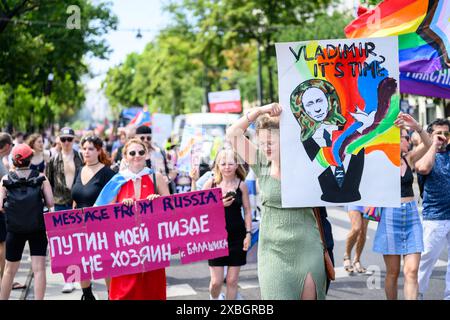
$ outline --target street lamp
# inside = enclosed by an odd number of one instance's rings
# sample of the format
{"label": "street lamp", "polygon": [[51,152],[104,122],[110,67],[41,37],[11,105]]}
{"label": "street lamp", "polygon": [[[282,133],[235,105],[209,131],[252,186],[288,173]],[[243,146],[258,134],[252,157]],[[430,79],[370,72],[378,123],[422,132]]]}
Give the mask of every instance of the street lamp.
{"label": "street lamp", "polygon": [[264,49],[264,45],[261,42],[261,38],[268,20],[264,13],[261,9],[253,9],[252,14],[254,16],[258,19],[258,23],[259,25],[257,29],[258,31],[257,39],[258,61],[258,84],[257,88],[259,104],[261,106],[263,103],[263,90],[262,67],[262,62],[261,51],[265,50]]}
{"label": "street lamp", "polygon": [[261,53],[262,49],[261,51],[262,44],[261,46],[260,41],[258,37],[258,44],[257,42],[258,49],[257,47],[258,53],[258,85],[257,89],[258,93],[259,106],[262,106],[263,102],[263,89],[262,70]]}
{"label": "street lamp", "polygon": [[49,73],[47,78],[47,82],[44,91],[44,95],[47,96],[51,94],[52,87],[52,83],[54,79],[54,75],[53,73]]}
{"label": "street lamp", "polygon": [[[53,122],[51,118],[52,114],[49,109],[48,104],[48,97],[51,93],[52,89],[52,85],[54,78],[54,74],[50,72],[48,75],[46,84],[44,89],[45,103],[45,109],[48,113],[48,119],[50,123],[54,123]],[[52,134],[54,134],[54,128],[52,124]]]}

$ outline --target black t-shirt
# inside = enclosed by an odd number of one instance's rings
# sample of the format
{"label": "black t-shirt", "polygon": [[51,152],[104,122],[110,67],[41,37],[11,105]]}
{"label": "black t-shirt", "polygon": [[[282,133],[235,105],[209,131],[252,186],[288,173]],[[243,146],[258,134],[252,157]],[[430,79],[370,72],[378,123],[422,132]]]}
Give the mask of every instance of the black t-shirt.
{"label": "black t-shirt", "polygon": [[81,167],[78,171],[72,189],[72,199],[76,202],[77,208],[92,207],[100,193],[103,188],[116,173],[107,166],[106,166],[101,169],[90,179],[86,185],[83,185],[81,181]]}

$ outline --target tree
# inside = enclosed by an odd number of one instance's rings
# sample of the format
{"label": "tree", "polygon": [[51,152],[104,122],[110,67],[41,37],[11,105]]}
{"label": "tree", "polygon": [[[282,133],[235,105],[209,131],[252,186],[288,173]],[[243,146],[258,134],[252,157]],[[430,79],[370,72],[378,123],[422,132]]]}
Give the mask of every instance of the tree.
{"label": "tree", "polygon": [[[265,68],[264,74],[266,79],[263,91],[269,93],[267,102],[276,100],[274,74],[276,67],[274,44],[285,32],[297,31],[296,35],[302,35],[303,31],[319,17],[324,16],[327,9],[338,1],[332,0],[304,1],[291,0],[285,1],[232,0],[210,1],[184,0],[171,3],[166,9],[176,17],[189,17],[195,25],[193,29],[197,30],[197,45],[195,46],[206,69],[214,71],[209,73],[208,82],[211,87],[221,88],[222,81],[221,72],[226,69],[226,62],[224,58],[224,52],[230,48],[236,48],[244,44],[253,46],[256,51],[261,50],[262,58],[262,63]],[[328,31],[336,30],[333,25]],[[296,40],[308,40],[302,37]]]}
{"label": "tree", "polygon": [[[113,77],[108,77],[104,84],[110,103],[117,105],[121,101],[124,105],[137,101],[142,105],[146,103],[150,105],[153,111],[167,112],[175,114],[200,111],[200,106],[207,103],[207,92],[239,88],[243,100],[253,102],[257,100],[258,49],[262,46],[262,65],[263,91],[268,93],[265,102],[277,101],[276,61],[274,43],[280,41],[295,41],[315,39],[344,38],[343,28],[353,18],[348,14],[336,12],[327,13],[334,0],[305,1],[207,0],[181,0],[171,2],[164,8],[171,16],[173,22],[158,34],[154,40],[148,45],[142,54],[138,55],[134,74],[126,73],[121,80]],[[112,88],[122,88],[117,91]],[[124,67],[119,68],[124,71]]]}
{"label": "tree", "polygon": [[133,92],[132,85],[139,57],[138,53],[132,53],[127,56],[125,62],[116,67],[110,68],[107,73],[105,80],[103,82],[103,86],[106,96],[110,98],[109,102],[113,110],[113,114],[118,114],[119,106],[129,106],[138,105],[139,101],[133,97]]}
{"label": "tree", "polygon": [[[109,30],[116,28],[117,19],[111,12],[111,3],[98,2],[94,5],[90,0],[77,0],[71,1],[71,5],[77,6],[81,11],[80,29],[68,29],[66,23],[68,18],[67,5],[60,1],[50,1],[29,0],[15,1],[1,0],[0,5],[0,16],[5,18],[1,20],[0,31],[0,86],[3,94],[8,96],[0,102],[0,114],[6,115],[0,119],[0,125],[23,127],[25,122],[28,128],[40,129],[56,121],[65,121],[80,108],[84,100],[84,89],[81,83],[81,77],[89,71],[83,61],[87,54],[101,58],[105,58],[109,51],[101,37]],[[44,92],[50,73],[54,78],[51,92]],[[34,103],[34,109],[24,107],[19,103]]]}

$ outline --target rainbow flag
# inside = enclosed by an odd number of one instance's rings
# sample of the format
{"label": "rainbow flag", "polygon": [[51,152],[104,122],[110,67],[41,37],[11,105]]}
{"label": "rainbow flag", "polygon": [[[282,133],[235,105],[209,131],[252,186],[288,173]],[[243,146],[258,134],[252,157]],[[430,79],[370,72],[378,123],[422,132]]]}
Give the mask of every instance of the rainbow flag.
{"label": "rainbow flag", "polygon": [[450,68],[450,0],[385,0],[372,10],[357,10],[361,15],[347,26],[344,30],[348,38],[381,37],[399,35],[399,49],[400,71],[405,72],[413,72],[430,73],[444,69]]}

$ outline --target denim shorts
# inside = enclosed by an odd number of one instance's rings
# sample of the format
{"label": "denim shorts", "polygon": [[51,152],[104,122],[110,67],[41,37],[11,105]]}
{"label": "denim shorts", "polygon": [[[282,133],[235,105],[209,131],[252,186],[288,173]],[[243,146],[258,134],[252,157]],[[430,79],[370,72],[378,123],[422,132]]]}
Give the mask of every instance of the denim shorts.
{"label": "denim shorts", "polygon": [[407,203],[402,203],[400,208],[382,208],[381,215],[381,219],[378,225],[373,245],[373,251],[386,255],[403,255],[423,252],[424,248],[423,241],[423,230],[416,203],[415,200]]}
{"label": "denim shorts", "polygon": [[347,205],[347,212],[352,211],[359,211],[360,213],[364,213],[365,207],[363,206],[353,206],[349,205],[348,207]]}

